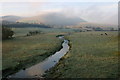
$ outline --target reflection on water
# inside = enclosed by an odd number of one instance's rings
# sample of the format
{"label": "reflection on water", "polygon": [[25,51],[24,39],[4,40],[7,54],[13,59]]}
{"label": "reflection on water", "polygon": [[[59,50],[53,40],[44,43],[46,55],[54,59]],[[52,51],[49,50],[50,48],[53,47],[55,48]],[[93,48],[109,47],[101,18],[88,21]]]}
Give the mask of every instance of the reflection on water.
{"label": "reflection on water", "polygon": [[61,57],[62,57],[67,53],[69,49],[68,40],[64,40],[63,45],[62,43],[63,48],[59,51],[57,52],[53,55],[44,60],[44,61],[37,64],[31,67],[26,69],[27,70],[21,70],[18,72],[8,77],[17,78],[31,78],[40,77],[44,74],[46,70],[48,70],[54,66],[56,65],[54,64],[57,64]]}

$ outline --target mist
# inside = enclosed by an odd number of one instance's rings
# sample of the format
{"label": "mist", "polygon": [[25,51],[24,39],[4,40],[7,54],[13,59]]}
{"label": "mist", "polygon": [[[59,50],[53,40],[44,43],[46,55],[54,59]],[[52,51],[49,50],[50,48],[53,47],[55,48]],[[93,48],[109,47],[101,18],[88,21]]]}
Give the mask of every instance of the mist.
{"label": "mist", "polygon": [[13,15],[27,17],[31,17],[34,21],[34,17],[39,15],[41,17],[36,17],[38,21],[40,21],[49,24],[59,25],[63,24],[66,25],[72,25],[77,24],[81,22],[87,21],[87,22],[103,24],[107,24],[118,25],[118,4],[113,2],[81,2],[71,2],[73,3],[67,2],[63,3],[59,2],[53,3],[55,2],[39,3],[29,3],[26,2],[22,3],[4,3],[3,6],[2,14],[5,16],[6,15]]}

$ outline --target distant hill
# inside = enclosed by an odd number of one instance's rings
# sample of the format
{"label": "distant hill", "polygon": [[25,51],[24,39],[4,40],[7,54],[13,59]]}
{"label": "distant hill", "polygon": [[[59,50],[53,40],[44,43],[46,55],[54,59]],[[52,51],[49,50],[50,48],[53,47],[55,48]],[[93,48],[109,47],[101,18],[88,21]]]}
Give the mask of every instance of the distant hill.
{"label": "distant hill", "polygon": [[1,18],[0,20],[2,20],[2,24],[5,25],[12,27],[40,27],[45,28],[43,27],[48,28],[52,27],[55,28],[81,28],[85,29],[83,28],[87,29],[86,28],[90,30],[94,28],[92,27],[100,27],[104,29],[105,31],[105,29],[109,29],[113,28],[116,29],[119,27],[116,25],[108,25],[104,24],[90,23],[85,20],[82,19],[78,17],[74,17],[66,16],[62,14],[58,13],[49,13],[47,14],[42,14],[37,16],[27,17],[21,17],[12,15],[4,16],[0,17]]}
{"label": "distant hill", "polygon": [[17,28],[23,28],[32,27],[45,28],[52,28],[50,26],[42,24],[36,24],[24,23],[11,23],[9,24],[2,24],[2,26],[10,27]]}
{"label": "distant hill", "polygon": [[6,16],[2,16],[0,19],[0,23],[1,21],[2,23],[1,22],[0,25],[8,27],[20,28],[33,27],[47,28],[50,28],[50,26],[42,24],[35,24],[22,22],[17,22],[21,19],[25,17],[22,17],[16,16],[10,15]]}
{"label": "distant hill", "polygon": [[20,22],[34,23],[42,23],[50,25],[59,26],[64,26],[75,25],[82,22],[86,22],[86,21],[80,18],[76,17],[68,17],[62,14],[56,13],[48,13],[50,14],[45,14],[37,16],[25,18],[18,20]]}
{"label": "distant hill", "polygon": [[15,24],[17,22],[23,23],[38,24],[43,24],[48,25],[52,27],[59,27],[63,26],[61,27],[67,26],[76,25],[82,22],[86,22],[86,21],[80,18],[76,17],[69,17],[59,13],[47,13],[49,14],[44,14],[36,16],[28,17],[22,17],[10,15],[6,16],[2,16],[2,23],[5,24]]}
{"label": "distant hill", "polygon": [[11,22],[16,22],[18,20],[22,19],[22,17],[10,15],[6,16],[3,16],[1,17],[2,21]]}

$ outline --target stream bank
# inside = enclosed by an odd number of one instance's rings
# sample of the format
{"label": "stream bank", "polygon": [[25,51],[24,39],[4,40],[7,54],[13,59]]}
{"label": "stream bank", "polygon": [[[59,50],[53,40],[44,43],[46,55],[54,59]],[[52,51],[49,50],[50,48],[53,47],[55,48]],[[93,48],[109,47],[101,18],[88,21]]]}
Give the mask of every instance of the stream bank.
{"label": "stream bank", "polygon": [[59,50],[59,51],[47,58],[43,61],[37,64],[23,70],[21,70],[18,72],[7,77],[10,78],[42,78],[42,74],[43,75],[46,73],[44,72],[48,70],[49,72],[49,68],[50,69],[56,65],[59,61],[69,50],[69,44],[68,46],[69,42],[70,41],[66,40],[63,38],[61,39],[64,39],[64,43],[63,41],[62,45],[62,49]]}

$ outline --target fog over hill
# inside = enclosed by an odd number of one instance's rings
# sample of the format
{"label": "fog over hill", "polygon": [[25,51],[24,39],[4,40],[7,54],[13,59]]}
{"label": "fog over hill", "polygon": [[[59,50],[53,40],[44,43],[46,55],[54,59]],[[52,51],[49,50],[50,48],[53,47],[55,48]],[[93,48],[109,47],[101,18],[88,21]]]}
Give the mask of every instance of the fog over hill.
{"label": "fog over hill", "polygon": [[54,13],[48,13],[35,16],[27,17],[22,17],[11,15],[4,16],[0,17],[2,18],[2,23],[4,24],[8,23],[7,24],[13,23],[11,24],[16,24],[16,22],[27,23],[41,24],[50,25],[51,27],[55,27],[55,28],[59,27],[63,27],[64,29],[64,27],[71,28],[76,28],[87,27],[85,26],[90,27],[100,27],[105,28],[105,27],[109,28],[110,27],[114,27],[116,29],[119,27],[116,25],[100,24],[87,22],[87,21],[78,17],[72,16],[68,16],[64,14],[60,13],[52,12]]}
{"label": "fog over hill", "polygon": [[41,23],[54,26],[65,26],[76,25],[82,22],[86,22],[86,21],[78,17],[69,17],[63,14],[59,13],[47,13],[49,14],[44,14],[36,16],[26,17],[22,17],[10,15],[6,16],[2,16],[2,20],[5,24],[6,21],[7,23],[12,22],[18,22],[31,23],[40,24]]}
{"label": "fog over hill", "polygon": [[6,15],[8,16],[3,16],[1,17],[2,21],[15,22],[18,20],[20,20],[22,17],[11,15]]}
{"label": "fog over hill", "polygon": [[26,18],[24,18],[17,21],[22,22],[27,22],[32,23],[33,22],[38,23],[42,23],[52,25],[59,26],[63,26],[76,25],[82,22],[86,22],[86,21],[80,18],[76,17],[70,17],[63,15],[65,14],[57,13],[50,13],[48,14],[44,14],[37,16]]}

